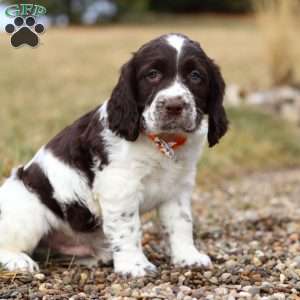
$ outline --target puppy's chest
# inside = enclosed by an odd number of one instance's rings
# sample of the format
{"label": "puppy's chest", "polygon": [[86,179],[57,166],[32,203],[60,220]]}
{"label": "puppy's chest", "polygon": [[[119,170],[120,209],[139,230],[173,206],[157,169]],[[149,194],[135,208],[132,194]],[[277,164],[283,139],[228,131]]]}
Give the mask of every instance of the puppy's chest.
{"label": "puppy's chest", "polygon": [[[164,161],[164,163],[158,163],[150,169],[148,165],[148,171],[142,179],[141,182],[143,195],[143,199],[141,203],[141,211],[145,212],[154,208],[158,206],[163,202],[171,200],[177,195],[179,194],[182,187],[181,180],[182,182],[182,169],[180,165],[171,161]],[[147,168],[145,165],[145,171]]]}
{"label": "puppy's chest", "polygon": [[108,150],[110,163],[102,170],[96,173],[93,187],[94,193],[99,202],[110,203],[115,206],[120,205],[131,205],[132,201],[139,201],[141,213],[155,208],[163,202],[177,198],[184,188],[188,178],[193,177],[195,159],[191,152],[184,148],[180,149],[176,152],[177,160],[176,162],[167,157],[159,151],[155,145],[147,139],[141,137],[136,143],[129,143],[116,137],[110,137],[107,148]]}

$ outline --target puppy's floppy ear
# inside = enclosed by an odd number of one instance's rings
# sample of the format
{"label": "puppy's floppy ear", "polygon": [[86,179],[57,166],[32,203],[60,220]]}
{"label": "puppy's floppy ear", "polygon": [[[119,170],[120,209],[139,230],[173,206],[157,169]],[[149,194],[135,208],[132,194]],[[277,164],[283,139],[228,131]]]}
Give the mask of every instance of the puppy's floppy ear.
{"label": "puppy's floppy ear", "polygon": [[107,107],[109,128],[119,136],[124,138],[129,141],[135,141],[139,135],[140,127],[140,115],[136,98],[135,83],[136,82],[134,66],[134,58],[133,58],[122,67],[120,76],[117,84],[113,90]]}
{"label": "puppy's floppy ear", "polygon": [[228,122],[226,114],[223,105],[223,100],[225,88],[225,83],[218,66],[210,59],[208,59],[209,67],[209,81],[210,79],[209,88],[209,96],[207,109],[209,126],[208,127],[208,142],[210,147],[211,147],[218,143],[220,138],[225,134],[228,128]]}

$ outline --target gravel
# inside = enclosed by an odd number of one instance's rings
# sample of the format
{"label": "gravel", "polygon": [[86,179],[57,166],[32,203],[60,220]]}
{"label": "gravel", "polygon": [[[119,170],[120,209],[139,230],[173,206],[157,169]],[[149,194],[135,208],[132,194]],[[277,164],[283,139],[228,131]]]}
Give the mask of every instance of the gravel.
{"label": "gravel", "polygon": [[88,268],[76,266],[69,260],[53,257],[45,266],[45,260],[40,263],[42,268],[40,272],[35,274],[18,274],[0,271],[0,299],[70,299],[74,300],[87,299],[109,299],[114,300],[149,299],[153,300],[170,299],[186,300],[205,299],[226,299],[230,300],[243,299],[279,300],[283,299],[300,300],[300,170],[290,170],[278,172],[251,175],[238,180],[225,182],[219,186],[209,190],[199,190],[194,193],[195,236],[197,245],[211,256],[214,266],[212,270],[202,270],[198,268],[176,268],[170,265],[167,246],[160,235],[156,220],[145,223],[144,249],[150,260],[158,266],[159,270],[158,274],[136,279],[121,277],[113,273],[111,266],[100,266],[96,268]]}

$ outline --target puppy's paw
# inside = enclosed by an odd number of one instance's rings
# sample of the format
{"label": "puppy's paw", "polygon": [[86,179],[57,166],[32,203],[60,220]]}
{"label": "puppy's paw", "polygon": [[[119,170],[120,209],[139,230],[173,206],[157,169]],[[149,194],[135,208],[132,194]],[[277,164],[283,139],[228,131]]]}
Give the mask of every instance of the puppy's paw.
{"label": "puppy's paw", "polygon": [[207,255],[198,251],[195,247],[187,249],[185,251],[181,251],[172,257],[172,262],[176,265],[184,267],[185,266],[195,266],[207,268],[212,268],[212,263],[210,257]]}
{"label": "puppy's paw", "polygon": [[23,253],[16,253],[8,251],[2,250],[0,250],[0,264],[6,269],[10,271],[13,271],[30,272],[32,273],[40,270],[38,266],[27,254]]}
{"label": "puppy's paw", "polygon": [[139,260],[135,259],[124,261],[119,263],[115,264],[115,272],[116,272],[124,276],[129,275],[133,277],[139,277],[144,276],[151,273],[156,273],[157,270],[156,267],[145,258]]}

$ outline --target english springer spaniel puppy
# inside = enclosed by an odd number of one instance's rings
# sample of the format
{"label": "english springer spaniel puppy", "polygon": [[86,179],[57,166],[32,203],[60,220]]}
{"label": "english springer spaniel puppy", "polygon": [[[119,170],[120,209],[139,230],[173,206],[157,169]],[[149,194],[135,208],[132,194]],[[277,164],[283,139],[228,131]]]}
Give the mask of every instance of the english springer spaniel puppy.
{"label": "english springer spaniel puppy", "polygon": [[214,146],[226,132],[228,121],[222,104],[225,84],[218,67],[205,53],[198,43],[181,34],[168,34],[155,39],[142,46],[122,68],[120,77],[108,101],[89,112],[62,131],[38,151],[30,162],[15,169],[0,189],[0,264],[8,270],[37,271],[39,266],[29,256],[41,241],[58,251],[66,254],[93,258],[95,262],[113,260],[115,272],[143,277],[148,271],[155,271],[155,267],[147,258],[142,251],[140,214],[157,207],[163,229],[169,238],[172,263],[179,266],[196,266],[210,267],[211,259],[194,246],[192,228],[191,196],[195,180],[198,159],[207,138],[210,147]]}

